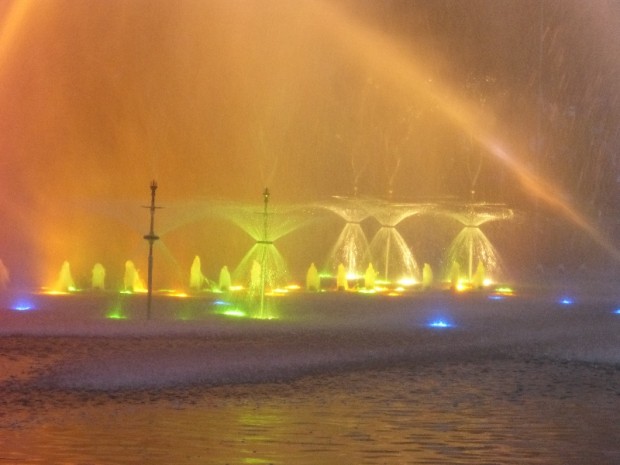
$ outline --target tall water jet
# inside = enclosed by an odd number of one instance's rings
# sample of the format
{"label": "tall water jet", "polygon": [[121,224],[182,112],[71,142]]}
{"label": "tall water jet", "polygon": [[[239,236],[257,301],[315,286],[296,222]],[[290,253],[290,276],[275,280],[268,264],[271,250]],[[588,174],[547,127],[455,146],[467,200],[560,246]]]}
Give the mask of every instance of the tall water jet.
{"label": "tall water jet", "polygon": [[10,278],[9,272],[7,268],[1,259],[0,260],[0,290],[3,290],[7,288]]}
{"label": "tall water jet", "polygon": [[361,226],[361,222],[370,216],[370,211],[369,206],[371,202],[367,199],[350,198],[335,196],[333,201],[320,206],[333,212],[346,221],[346,223],[329,255],[327,267],[331,272],[338,271],[341,264],[345,267],[347,278],[357,278],[363,276],[364,269],[362,264],[368,253],[368,241]]}
{"label": "tall water jet", "polygon": [[62,265],[57,279],[54,285],[53,290],[57,292],[66,292],[75,291],[76,287],[71,273],[70,265],[68,261],[64,261]]}
{"label": "tall water jet", "polygon": [[91,285],[92,289],[101,290],[105,290],[105,279],[106,273],[105,269],[101,263],[96,263],[92,270]]}
{"label": "tall water jet", "polygon": [[124,288],[125,292],[147,292],[146,287],[137,270],[133,261],[127,260],[125,264],[124,283]]}
{"label": "tall water jet", "polygon": [[317,268],[313,262],[309,268],[306,275],[306,289],[310,291],[320,291],[320,276]]}
{"label": "tall water jet", "polygon": [[503,277],[504,272],[500,257],[496,249],[479,226],[492,221],[507,220],[513,218],[514,212],[503,205],[482,203],[469,203],[461,205],[453,205],[444,210],[443,214],[460,222],[464,227],[449,246],[446,257],[446,263],[450,266],[454,263],[458,263],[461,269],[466,271],[465,279],[471,283],[474,277],[474,263],[481,263],[486,273],[497,279]]}
{"label": "tall water jet", "polygon": [[201,290],[206,280],[206,279],[202,272],[201,267],[201,261],[199,256],[195,256],[190,269],[190,278],[189,285],[190,289],[198,291]]}
{"label": "tall water jet", "polygon": [[[250,298],[258,298],[259,318],[265,317],[265,295],[268,291],[287,285],[288,270],[285,260],[274,244],[276,240],[298,228],[310,220],[298,206],[292,206],[277,208],[273,208],[269,205],[270,195],[269,189],[265,188],[263,192],[263,211],[257,212],[255,206],[245,207],[236,205],[220,212],[243,229],[255,239],[255,243],[241,261],[235,270],[233,276],[236,282],[247,283],[249,278]],[[259,269],[261,275],[257,275]]]}
{"label": "tall water jet", "polygon": [[429,211],[432,206],[427,204],[401,204],[382,202],[378,202],[371,207],[372,214],[380,224],[380,228],[375,235],[369,245],[369,261],[378,265],[379,277],[386,282],[396,282],[400,281],[409,282],[419,281],[420,273],[418,265],[411,250],[402,236],[395,227],[406,218]]}

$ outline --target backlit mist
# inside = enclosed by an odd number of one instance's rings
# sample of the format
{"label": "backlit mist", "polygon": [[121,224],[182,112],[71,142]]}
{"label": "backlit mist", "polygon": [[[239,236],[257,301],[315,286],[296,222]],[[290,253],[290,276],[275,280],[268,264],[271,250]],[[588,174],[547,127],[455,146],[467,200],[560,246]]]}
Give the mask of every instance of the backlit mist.
{"label": "backlit mist", "polygon": [[[263,188],[270,187],[273,207],[322,201],[334,196],[365,196],[412,203],[447,200],[503,203],[519,211],[519,219],[499,245],[509,262],[530,266],[538,259],[549,265],[590,263],[592,254],[612,255],[618,244],[620,201],[620,4],[612,1],[501,0],[437,1],[139,0],[47,0],[4,0],[0,5],[0,257],[14,283],[43,285],[53,280],[64,260],[68,260],[77,279],[86,279],[96,261],[104,263],[112,282],[119,280],[128,258],[145,270],[148,219],[149,183],[155,178],[159,185],[156,230],[162,238],[156,248],[158,287],[184,283],[195,254],[211,275],[223,265],[235,267],[254,241],[241,230],[210,213],[224,201],[261,206]],[[284,240],[283,254],[304,269],[313,261],[321,262],[342,226],[334,216],[334,223],[307,226]],[[561,226],[564,236],[549,235],[548,221]],[[426,246],[420,233],[411,240],[418,248]],[[448,225],[447,243],[459,225]]]}

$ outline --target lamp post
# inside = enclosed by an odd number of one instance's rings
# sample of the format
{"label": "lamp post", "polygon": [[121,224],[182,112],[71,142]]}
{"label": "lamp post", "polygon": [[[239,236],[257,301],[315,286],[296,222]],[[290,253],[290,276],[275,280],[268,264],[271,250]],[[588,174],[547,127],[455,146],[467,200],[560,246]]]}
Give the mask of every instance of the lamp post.
{"label": "lamp post", "polygon": [[155,201],[156,191],[158,186],[156,181],[153,180],[150,185],[151,195],[151,202],[150,206],[143,206],[150,209],[150,228],[149,233],[143,237],[149,242],[148,269],[148,284],[147,307],[147,319],[150,319],[151,313],[152,287],[153,254],[153,248],[154,242],[160,238],[154,232],[154,216],[156,208],[162,208],[155,205]]}
{"label": "lamp post", "polygon": [[265,295],[266,273],[266,262],[267,248],[270,243],[268,240],[268,205],[270,193],[267,187],[263,192],[264,206],[264,210],[263,214],[264,218],[262,248],[263,246],[261,262],[260,303],[260,318],[263,318]]}

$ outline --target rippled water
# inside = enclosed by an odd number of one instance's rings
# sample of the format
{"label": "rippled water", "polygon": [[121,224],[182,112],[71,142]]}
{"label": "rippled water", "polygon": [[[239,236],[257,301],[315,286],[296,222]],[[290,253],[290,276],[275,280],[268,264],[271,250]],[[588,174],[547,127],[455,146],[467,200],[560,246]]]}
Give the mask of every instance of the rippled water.
{"label": "rippled water", "polygon": [[97,392],[36,387],[18,367],[28,370],[28,360],[13,359],[13,374],[0,388],[0,463],[23,464],[334,464],[598,464],[620,464],[620,429],[616,420],[620,407],[620,369],[612,366],[519,357],[491,357],[481,360],[417,364],[405,363],[387,368],[315,375],[288,382],[247,385]]}

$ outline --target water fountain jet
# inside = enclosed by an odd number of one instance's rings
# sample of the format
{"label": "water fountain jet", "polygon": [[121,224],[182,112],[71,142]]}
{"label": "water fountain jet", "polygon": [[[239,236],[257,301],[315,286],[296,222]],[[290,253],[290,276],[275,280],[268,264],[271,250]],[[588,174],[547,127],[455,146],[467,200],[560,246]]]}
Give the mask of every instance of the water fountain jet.
{"label": "water fountain jet", "polygon": [[140,293],[147,292],[147,289],[137,270],[133,261],[127,260],[125,264],[124,283],[124,291],[129,292]]}
{"label": "water fountain jet", "polygon": [[339,270],[340,265],[344,266],[348,278],[355,279],[363,275],[364,271],[361,264],[368,253],[369,244],[365,234],[361,226],[361,222],[370,216],[371,212],[369,206],[372,201],[368,199],[340,197],[335,196],[333,201],[319,206],[335,213],[347,222],[345,225],[329,255],[327,268],[332,272]]}
{"label": "water fountain jet", "polygon": [[306,289],[310,291],[320,291],[320,276],[317,268],[313,262],[309,268],[306,275]]}
{"label": "water fountain jet", "polygon": [[189,285],[190,289],[197,291],[201,290],[206,281],[207,281],[201,270],[201,261],[199,256],[195,256],[190,269],[190,278]]}
{"label": "water fountain jet", "polygon": [[70,265],[68,261],[64,261],[62,265],[57,279],[52,289],[56,292],[69,292],[77,290],[76,286],[71,273]]}
{"label": "water fountain jet", "polygon": [[[460,268],[466,270],[466,280],[472,284],[475,275],[474,264],[479,262],[483,268],[485,274],[488,273],[496,279],[503,278],[504,271],[499,254],[493,245],[481,229],[481,225],[493,221],[508,220],[514,217],[514,211],[501,204],[477,203],[468,203],[464,204],[455,204],[442,207],[442,214],[458,221],[464,226],[449,246],[446,256],[447,267],[452,267],[454,263],[458,263]],[[453,282],[452,268],[448,268],[449,281]]]}
{"label": "water fountain jet", "polygon": [[370,243],[368,254],[369,261],[378,264],[379,276],[384,282],[395,282],[399,280],[419,281],[420,273],[419,268],[414,256],[405,240],[396,228],[397,225],[407,218],[429,212],[433,206],[429,204],[414,204],[378,202],[371,207],[373,215],[380,224],[380,228],[375,235]]}
{"label": "water fountain jet", "polygon": [[92,289],[101,290],[105,290],[105,276],[106,274],[105,269],[101,263],[96,263],[92,270],[92,274],[91,285]]}

